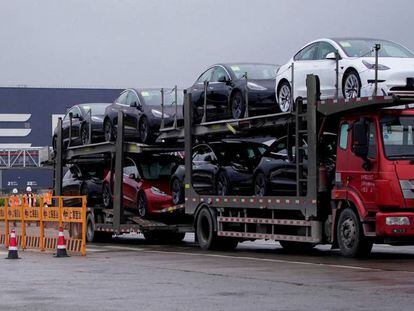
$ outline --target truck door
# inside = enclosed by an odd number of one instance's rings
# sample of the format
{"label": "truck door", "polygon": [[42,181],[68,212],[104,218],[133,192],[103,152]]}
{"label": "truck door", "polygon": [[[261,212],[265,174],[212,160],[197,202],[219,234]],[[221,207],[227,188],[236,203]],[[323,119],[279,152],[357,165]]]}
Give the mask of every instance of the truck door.
{"label": "truck door", "polygon": [[[368,138],[368,157],[367,164],[364,165],[365,160],[360,157],[356,156],[352,149],[352,141],[348,149],[346,162],[348,166],[344,175],[346,181],[350,189],[356,193],[362,200],[367,210],[376,210],[376,184],[375,182],[378,177],[378,160],[377,155],[378,151],[377,136],[378,138],[377,127],[375,120],[367,120]],[[353,138],[350,134],[348,138]]]}

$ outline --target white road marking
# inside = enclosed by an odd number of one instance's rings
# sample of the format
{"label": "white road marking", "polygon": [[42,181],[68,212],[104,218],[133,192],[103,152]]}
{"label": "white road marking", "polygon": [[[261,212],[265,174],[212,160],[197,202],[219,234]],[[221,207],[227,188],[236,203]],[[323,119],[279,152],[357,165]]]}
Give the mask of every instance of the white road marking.
{"label": "white road marking", "polygon": [[211,257],[219,258],[236,259],[244,260],[257,261],[269,262],[290,264],[299,265],[313,266],[324,267],[337,268],[357,270],[374,271],[383,271],[383,269],[364,267],[353,266],[332,264],[320,263],[315,263],[303,261],[292,261],[280,259],[258,258],[252,257],[236,256],[228,255],[214,254],[204,253],[206,254],[198,253],[192,253],[172,251],[150,250],[139,248],[119,246],[103,246],[106,248],[117,250],[124,250],[141,252],[150,253],[175,254],[180,255],[192,256]]}

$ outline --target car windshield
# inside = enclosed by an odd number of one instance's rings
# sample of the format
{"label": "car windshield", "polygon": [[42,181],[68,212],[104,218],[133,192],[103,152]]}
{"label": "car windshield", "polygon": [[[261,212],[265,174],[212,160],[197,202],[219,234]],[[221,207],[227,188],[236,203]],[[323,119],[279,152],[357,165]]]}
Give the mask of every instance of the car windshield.
{"label": "car windshield", "polygon": [[277,65],[259,64],[234,64],[229,66],[236,77],[238,79],[242,78],[245,73],[247,73],[247,78],[250,79],[257,80],[272,79],[276,77]]}
{"label": "car windshield", "polygon": [[373,50],[374,45],[378,43],[382,46],[379,51],[379,57],[384,57],[407,58],[413,58],[414,55],[411,51],[400,45],[389,41],[380,40],[356,39],[345,39],[336,41],[342,48],[345,53],[348,57],[374,57],[375,53]]}
{"label": "car windshield", "polygon": [[140,173],[143,179],[147,180],[170,179],[173,170],[179,163],[178,159],[171,157],[159,157],[153,156],[155,157],[146,157],[145,159],[141,159],[137,161],[139,167]]}
{"label": "car windshield", "polygon": [[389,116],[382,118],[381,123],[381,127],[383,143],[386,156],[393,159],[400,159],[407,158],[414,159],[414,116],[403,116],[399,117],[393,116]]}
{"label": "car windshield", "polygon": [[[162,90],[159,89],[155,90],[144,90],[140,91],[140,95],[144,98],[145,104],[151,106],[160,106],[161,104],[161,91]],[[164,89],[164,105],[173,105],[174,103],[175,97],[175,93],[174,89]],[[177,99],[178,105],[183,105],[183,91],[178,89],[177,94]]]}
{"label": "car windshield", "polygon": [[106,104],[83,104],[79,106],[87,113],[91,110],[92,115],[103,115],[105,114],[105,110],[108,105],[111,105],[108,103],[104,103]]}

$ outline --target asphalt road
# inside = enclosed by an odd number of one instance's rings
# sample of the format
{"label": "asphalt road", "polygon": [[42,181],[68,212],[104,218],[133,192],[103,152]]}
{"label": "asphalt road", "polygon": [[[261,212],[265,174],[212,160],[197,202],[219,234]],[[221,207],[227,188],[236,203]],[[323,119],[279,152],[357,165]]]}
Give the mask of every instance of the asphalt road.
{"label": "asphalt road", "polygon": [[[345,259],[327,247],[319,247],[309,254],[299,255],[286,253],[278,244],[264,241],[242,243],[234,252],[202,252],[191,241],[191,236],[187,235],[186,242],[177,246],[159,245],[149,245],[142,239],[134,237],[115,239],[113,244],[89,244],[87,257],[53,258],[51,254],[34,251],[20,251],[20,260],[0,260],[0,310],[217,310],[414,310],[414,247],[375,246],[371,258],[364,260]],[[7,252],[0,248],[0,257],[5,257]]]}

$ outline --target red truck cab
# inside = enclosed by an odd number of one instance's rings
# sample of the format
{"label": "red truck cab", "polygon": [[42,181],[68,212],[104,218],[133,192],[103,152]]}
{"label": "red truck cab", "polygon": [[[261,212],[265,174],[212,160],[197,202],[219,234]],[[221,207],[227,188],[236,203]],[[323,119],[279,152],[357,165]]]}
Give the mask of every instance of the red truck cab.
{"label": "red truck cab", "polygon": [[[332,198],[336,203],[336,209],[334,215],[338,220],[334,229],[340,247],[354,247],[355,241],[352,235],[358,235],[358,230],[363,231],[365,247],[370,249],[373,243],[414,244],[414,110],[393,108],[377,110],[369,113],[363,113],[342,117],[339,124],[337,150],[335,182],[332,192]],[[359,222],[351,217],[352,212],[340,218],[341,213],[348,206],[359,218]]]}

